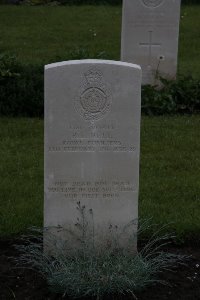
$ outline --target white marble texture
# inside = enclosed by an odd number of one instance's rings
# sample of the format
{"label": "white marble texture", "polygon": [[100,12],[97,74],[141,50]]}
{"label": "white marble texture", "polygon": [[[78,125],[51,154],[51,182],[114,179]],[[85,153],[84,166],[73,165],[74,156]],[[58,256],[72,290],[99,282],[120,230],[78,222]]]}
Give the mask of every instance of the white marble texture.
{"label": "white marble texture", "polygon": [[158,82],[156,78],[158,74],[165,78],[172,79],[176,79],[179,31],[180,9],[180,0],[123,0],[123,13],[122,28],[121,51],[121,60],[128,62],[135,63],[141,66],[143,75],[142,83],[154,85]]}
{"label": "white marble texture", "polygon": [[[105,247],[111,245],[113,234],[121,232],[128,223],[138,218],[139,161],[140,147],[141,83],[141,70],[139,66],[128,63],[99,60],[84,60],[80,61],[70,61],[52,64],[45,67],[45,175],[44,226],[52,230],[69,245],[73,245],[74,249],[80,246],[72,237],[80,234],[79,224],[83,222],[79,207],[85,207],[84,216],[87,221],[87,233],[90,239],[93,239],[95,245]],[[137,221],[134,226],[126,230],[119,240],[120,246],[128,249],[128,245],[131,241],[132,250],[136,248],[137,241],[133,237],[133,231],[137,231]]]}

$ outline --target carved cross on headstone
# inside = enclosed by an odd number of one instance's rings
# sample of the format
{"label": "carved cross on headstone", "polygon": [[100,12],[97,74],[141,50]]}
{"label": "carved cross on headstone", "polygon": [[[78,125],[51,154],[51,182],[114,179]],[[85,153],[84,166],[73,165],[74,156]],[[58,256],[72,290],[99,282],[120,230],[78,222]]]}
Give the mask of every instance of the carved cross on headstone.
{"label": "carved cross on headstone", "polygon": [[139,43],[140,46],[148,47],[149,52],[148,65],[151,66],[152,50],[153,47],[159,47],[162,45],[159,43],[154,43],[152,40],[153,31],[149,31],[149,42],[145,43]]}

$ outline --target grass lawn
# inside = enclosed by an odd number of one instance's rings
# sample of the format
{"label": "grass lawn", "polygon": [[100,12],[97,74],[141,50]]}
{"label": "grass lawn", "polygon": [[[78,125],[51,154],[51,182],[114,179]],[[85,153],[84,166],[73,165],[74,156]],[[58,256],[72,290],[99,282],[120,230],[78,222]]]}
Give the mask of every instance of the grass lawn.
{"label": "grass lawn", "polygon": [[[140,209],[140,217],[145,218],[153,217],[153,221],[162,224],[173,222],[171,228],[175,229],[179,238],[192,238],[197,237],[200,241],[200,155],[200,120],[199,116],[184,116],[180,117],[142,117],[141,147],[140,192],[140,199],[139,203]],[[0,118],[0,172],[1,176],[0,193],[1,197],[0,206],[0,236],[7,236],[21,232],[33,225],[42,226],[43,204],[43,121],[35,119],[20,119]]]}
{"label": "grass lawn", "polygon": [[[120,56],[121,15],[121,6],[92,6],[48,7],[6,6],[0,6],[0,51],[8,51],[16,54],[20,61],[24,63],[38,64],[43,65],[52,62],[66,60],[72,57],[72,53],[75,53],[79,49],[86,50],[90,57],[98,57],[98,54],[104,52],[101,57],[110,59],[119,60]],[[188,6],[182,6],[180,29],[179,68],[179,73],[186,74],[190,74],[200,77],[200,37],[199,33],[200,23],[200,5],[192,5]]]}

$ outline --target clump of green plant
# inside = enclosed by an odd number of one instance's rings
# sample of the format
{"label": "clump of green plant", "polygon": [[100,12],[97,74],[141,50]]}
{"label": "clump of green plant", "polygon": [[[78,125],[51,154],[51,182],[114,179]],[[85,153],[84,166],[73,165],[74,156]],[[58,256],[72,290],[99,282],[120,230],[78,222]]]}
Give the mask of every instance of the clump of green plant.
{"label": "clump of green plant", "polygon": [[161,77],[160,80],[162,85],[161,89],[156,86],[147,85],[142,87],[142,111],[144,114],[151,115],[176,114],[185,114],[200,113],[200,80],[196,79],[191,76],[179,76],[178,80],[167,80]]}
{"label": "clump of green plant", "polygon": [[18,66],[17,61],[15,56],[14,55],[10,55],[5,53],[1,53],[0,56],[0,84],[5,81],[12,78],[18,77],[21,75],[17,72]]}
{"label": "clump of green plant", "polygon": [[15,116],[38,117],[42,117],[43,115],[44,104],[43,95],[43,67],[37,66],[29,66],[21,65],[17,60],[16,56],[6,53],[2,53],[0,56],[0,116]]}
{"label": "clump of green plant", "polygon": [[[30,65],[21,65],[15,56],[7,53],[1,53],[0,58],[0,116],[8,116],[39,117],[43,117],[44,111],[44,66]],[[171,80],[171,81],[161,78],[162,87],[152,86],[148,85],[142,87],[142,113],[146,115],[192,114],[200,112],[200,80],[192,77],[179,76],[177,80]],[[103,51],[101,52],[91,52],[87,49],[83,47],[79,47],[67,52],[66,53],[65,57],[53,57],[52,62],[65,60],[94,59],[110,59],[109,54]]]}
{"label": "clump of green plant", "polygon": [[[32,235],[24,237],[24,244],[17,247],[22,253],[18,260],[18,264],[35,269],[44,277],[53,292],[68,296],[74,298],[78,298],[87,296],[96,297],[96,299],[101,299],[105,296],[114,295],[126,295],[130,294],[136,298],[135,294],[148,286],[158,282],[163,283],[158,277],[159,273],[174,268],[176,265],[184,262],[187,257],[171,254],[161,250],[168,243],[171,236],[167,234],[161,235],[163,228],[157,230],[143,248],[136,254],[131,253],[117,247],[115,236],[114,247],[104,249],[87,246],[87,221],[84,219],[79,221],[79,226],[83,232],[79,237],[82,242],[82,247],[76,251],[66,251],[66,247],[62,247],[63,241],[58,242],[58,238],[49,233],[45,238],[45,245],[46,249],[53,249],[52,253],[43,250],[43,230],[35,230]],[[139,234],[149,228],[148,222],[143,222],[138,231]],[[85,213],[85,207],[79,204],[79,208],[82,218]]]}
{"label": "clump of green plant", "polygon": [[[42,118],[44,114],[44,65],[24,65],[20,64],[15,56],[11,54],[6,53],[2,53],[0,56],[0,116],[22,117],[37,117]],[[85,59],[90,58],[106,58],[107,56],[105,52],[91,53],[87,49],[80,47],[66,53],[66,57],[63,58],[59,57],[52,59],[52,62],[63,60]]]}

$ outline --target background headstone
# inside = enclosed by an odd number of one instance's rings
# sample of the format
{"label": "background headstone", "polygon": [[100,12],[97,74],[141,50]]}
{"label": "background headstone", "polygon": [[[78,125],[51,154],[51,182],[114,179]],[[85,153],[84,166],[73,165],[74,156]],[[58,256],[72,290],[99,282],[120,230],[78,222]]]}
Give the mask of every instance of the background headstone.
{"label": "background headstone", "polygon": [[[137,220],[134,226],[124,229],[128,223],[138,218],[139,155],[140,149],[141,71],[140,67],[129,63],[95,60],[84,60],[80,61],[72,61],[50,64],[45,67],[45,191],[44,226],[55,233],[69,245],[73,245],[72,238],[84,230],[90,233],[95,245],[110,246],[114,234],[118,234],[124,230],[119,239],[120,245],[126,248],[131,240],[132,246],[136,247],[136,241],[133,237],[133,230],[137,230]],[[79,246],[74,244],[75,248]]]}
{"label": "background headstone", "polygon": [[178,43],[179,35],[180,5],[180,0],[124,0],[123,3],[122,39],[121,46],[121,60],[123,61],[135,63],[142,67],[142,84],[156,84],[156,75],[158,74],[167,79],[175,79],[176,75],[177,67]]}

